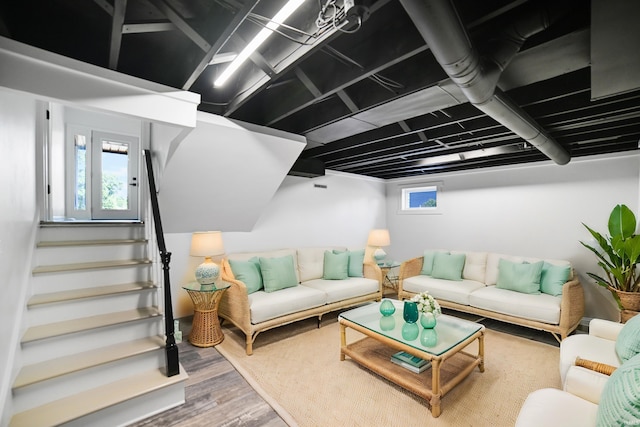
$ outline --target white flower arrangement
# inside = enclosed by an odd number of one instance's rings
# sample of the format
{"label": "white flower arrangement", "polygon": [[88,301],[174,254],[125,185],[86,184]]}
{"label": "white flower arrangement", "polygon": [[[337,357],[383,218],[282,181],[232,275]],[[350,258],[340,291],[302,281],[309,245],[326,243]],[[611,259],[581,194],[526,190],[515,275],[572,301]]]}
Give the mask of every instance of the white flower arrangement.
{"label": "white flower arrangement", "polygon": [[436,316],[442,313],[440,305],[434,297],[430,295],[428,291],[425,291],[412,297],[411,300],[417,303],[418,311],[424,313],[431,313]]}

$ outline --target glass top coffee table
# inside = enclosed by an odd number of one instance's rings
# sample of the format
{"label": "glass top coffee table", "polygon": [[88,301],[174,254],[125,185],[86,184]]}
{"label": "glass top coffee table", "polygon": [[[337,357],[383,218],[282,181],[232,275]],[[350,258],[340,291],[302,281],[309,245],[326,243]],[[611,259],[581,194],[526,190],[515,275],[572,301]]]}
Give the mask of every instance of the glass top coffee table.
{"label": "glass top coffee table", "polygon": [[[393,301],[396,308],[394,315],[385,317],[379,312],[380,303],[373,303],[344,312],[339,316],[341,347],[340,360],[345,360],[346,355],[359,364],[430,402],[432,417],[438,417],[441,412],[440,398],[472,372],[476,366],[484,373],[484,325],[445,315],[438,316],[436,328],[432,329],[423,329],[419,322],[412,324],[406,323],[403,318],[403,301]],[[398,351],[403,351],[417,357],[431,362],[431,367],[423,372],[415,373],[391,361],[391,356]],[[350,328],[366,335],[363,339],[347,344],[346,339],[346,328]],[[478,339],[478,354],[471,354],[462,350]]]}

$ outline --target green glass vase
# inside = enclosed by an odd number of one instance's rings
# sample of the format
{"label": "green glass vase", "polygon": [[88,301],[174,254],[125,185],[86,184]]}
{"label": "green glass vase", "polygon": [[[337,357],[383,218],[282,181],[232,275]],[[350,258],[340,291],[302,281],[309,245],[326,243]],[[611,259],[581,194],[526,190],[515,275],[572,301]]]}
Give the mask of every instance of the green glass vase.
{"label": "green glass vase", "polygon": [[413,301],[404,301],[403,313],[403,317],[406,323],[416,323],[419,318],[419,313],[417,303]]}
{"label": "green glass vase", "polygon": [[383,299],[381,303],[379,308],[380,312],[383,316],[390,316],[394,314],[396,309],[395,306],[391,300],[387,299]]}
{"label": "green glass vase", "polygon": [[423,328],[428,329],[432,329],[436,326],[437,322],[436,317],[433,313],[421,313],[420,318],[420,323]]}

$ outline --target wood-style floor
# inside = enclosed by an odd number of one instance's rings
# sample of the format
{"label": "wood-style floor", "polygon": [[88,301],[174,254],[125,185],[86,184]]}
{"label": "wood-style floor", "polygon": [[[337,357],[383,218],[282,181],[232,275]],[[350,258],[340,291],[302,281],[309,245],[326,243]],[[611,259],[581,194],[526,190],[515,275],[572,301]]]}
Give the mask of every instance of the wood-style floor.
{"label": "wood-style floor", "polygon": [[131,425],[135,427],[235,427],[239,426],[254,427],[286,427],[287,425],[277,414],[214,347],[206,348],[195,347],[185,340],[178,344],[180,361],[190,376],[185,390],[186,400],[185,404]]}
{"label": "wood-style floor", "polygon": [[[135,427],[205,427],[232,427],[239,426],[282,427],[287,425],[278,415],[215,348],[199,348],[189,344],[186,340],[179,344],[180,360],[190,377],[186,390],[186,404],[131,425]],[[498,331],[508,333],[559,347],[555,338],[549,333],[463,313],[443,310],[448,314],[482,323],[488,328]],[[332,313],[323,317],[323,323],[337,321],[337,313]],[[183,332],[190,330],[190,325],[181,320]]]}

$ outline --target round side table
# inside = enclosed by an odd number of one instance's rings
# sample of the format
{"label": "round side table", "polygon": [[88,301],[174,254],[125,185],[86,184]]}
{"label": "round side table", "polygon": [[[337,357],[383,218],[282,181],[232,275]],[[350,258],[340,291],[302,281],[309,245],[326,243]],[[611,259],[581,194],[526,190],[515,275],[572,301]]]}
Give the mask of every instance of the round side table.
{"label": "round side table", "polygon": [[194,345],[200,347],[211,347],[216,345],[224,340],[224,335],[221,329],[218,314],[218,306],[224,292],[231,285],[202,285],[197,282],[191,282],[183,287],[188,293],[191,298],[194,305],[194,314],[191,332],[189,336],[189,342]]}

